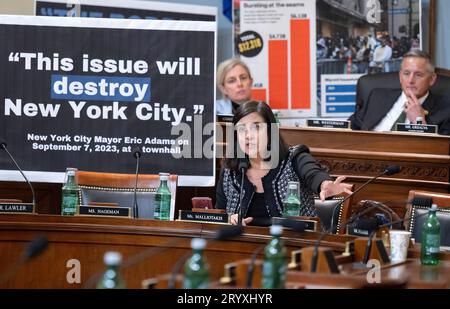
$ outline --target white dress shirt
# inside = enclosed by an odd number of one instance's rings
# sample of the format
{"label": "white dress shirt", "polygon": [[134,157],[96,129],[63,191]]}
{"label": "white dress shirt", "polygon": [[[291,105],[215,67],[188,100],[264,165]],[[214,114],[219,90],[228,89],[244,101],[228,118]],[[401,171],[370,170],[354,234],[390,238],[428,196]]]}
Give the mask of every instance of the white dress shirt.
{"label": "white dress shirt", "polygon": [[[407,102],[407,98],[406,95],[403,91],[401,95],[391,109],[381,121],[374,127],[373,131],[382,132],[386,131],[390,131],[392,127],[403,111],[405,104]],[[426,92],[428,93],[419,99],[420,104],[424,104],[423,103],[426,99],[430,93]],[[405,123],[409,124],[410,122],[408,118],[406,118]]]}

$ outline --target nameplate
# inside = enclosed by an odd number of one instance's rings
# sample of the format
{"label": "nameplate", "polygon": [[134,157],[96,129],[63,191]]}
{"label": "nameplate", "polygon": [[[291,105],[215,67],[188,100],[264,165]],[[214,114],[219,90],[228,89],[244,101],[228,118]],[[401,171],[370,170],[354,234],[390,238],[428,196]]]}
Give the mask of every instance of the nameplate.
{"label": "nameplate", "polygon": [[20,214],[35,213],[35,208],[33,204],[31,203],[0,203],[0,214]]}
{"label": "nameplate", "polygon": [[406,124],[398,123],[400,124],[396,124],[396,131],[401,132],[421,133],[436,134],[437,134],[437,126],[435,125],[415,124]]}
{"label": "nameplate", "polygon": [[229,123],[233,122],[233,117],[235,116],[231,115],[217,115],[217,121],[220,122],[231,122]]}
{"label": "nameplate", "polygon": [[180,210],[179,213],[179,220],[188,221],[204,222],[215,223],[219,223],[228,224],[228,214],[224,213],[202,212],[196,212],[185,210]]}
{"label": "nameplate", "polygon": [[84,216],[93,216],[116,217],[131,217],[130,208],[126,207],[116,207],[94,206],[80,206],[77,215]]}
{"label": "nameplate", "polygon": [[[295,217],[289,217],[289,219],[292,219],[298,222],[300,222],[304,224],[304,230],[307,231],[317,231],[317,221],[313,220],[303,219],[299,219]],[[273,217],[272,220],[272,224],[275,225],[284,225],[283,221],[287,220],[286,219],[286,217]],[[287,228],[289,227],[284,227]]]}
{"label": "nameplate", "polygon": [[307,127],[325,128],[340,129],[350,129],[350,121],[338,120],[317,119],[308,119],[307,122]]}

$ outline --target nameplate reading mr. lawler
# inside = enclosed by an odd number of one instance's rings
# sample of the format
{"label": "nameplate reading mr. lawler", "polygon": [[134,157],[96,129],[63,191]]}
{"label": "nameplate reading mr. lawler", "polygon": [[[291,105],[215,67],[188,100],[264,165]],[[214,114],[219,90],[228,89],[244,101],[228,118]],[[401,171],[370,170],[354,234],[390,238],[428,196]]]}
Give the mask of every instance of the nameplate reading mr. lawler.
{"label": "nameplate reading mr. lawler", "polygon": [[192,221],[196,221],[218,223],[228,223],[228,215],[225,213],[216,213],[200,212],[196,212],[184,210],[180,210],[179,215],[179,220]]}
{"label": "nameplate reading mr. lawler", "polygon": [[34,213],[34,205],[31,203],[0,203],[0,214],[19,214],[30,213]]}
{"label": "nameplate reading mr. lawler", "polygon": [[79,215],[88,216],[98,216],[119,217],[130,217],[130,208],[124,207],[115,207],[95,206],[80,206],[79,209]]}

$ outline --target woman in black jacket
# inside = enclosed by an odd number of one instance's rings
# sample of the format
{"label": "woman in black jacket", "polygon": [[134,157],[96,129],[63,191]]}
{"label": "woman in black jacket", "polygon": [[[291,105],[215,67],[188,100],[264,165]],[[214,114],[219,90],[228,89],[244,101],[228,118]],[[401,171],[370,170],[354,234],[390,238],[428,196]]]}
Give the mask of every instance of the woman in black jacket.
{"label": "woman in black jacket", "polygon": [[343,192],[350,193],[351,185],[341,182],[346,178],[341,176],[334,181],[317,163],[309,153],[309,149],[303,145],[289,147],[280,136],[277,123],[270,107],[264,102],[249,101],[241,105],[237,110],[234,116],[233,121],[235,128],[233,141],[229,141],[228,147],[234,147],[234,155],[230,158],[225,158],[222,162],[222,169],[219,181],[216,187],[216,208],[223,209],[231,216],[231,224],[238,224],[239,200],[239,195],[241,191],[241,173],[239,166],[241,162],[246,161],[250,164],[244,176],[242,205],[243,225],[269,226],[273,216],[282,216],[283,207],[282,203],[288,192],[288,181],[296,181],[300,183],[301,216],[317,216],[314,206],[314,193],[320,196],[322,200],[326,198]]}

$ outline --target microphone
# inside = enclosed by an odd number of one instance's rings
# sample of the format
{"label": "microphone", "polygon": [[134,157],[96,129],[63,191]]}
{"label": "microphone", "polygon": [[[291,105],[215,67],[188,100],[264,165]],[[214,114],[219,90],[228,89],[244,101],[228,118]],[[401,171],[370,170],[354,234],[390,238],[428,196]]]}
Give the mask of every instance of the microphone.
{"label": "microphone", "polygon": [[[350,224],[375,208],[380,208],[380,210],[387,212],[391,212],[390,217],[390,223],[393,227],[396,224],[392,217],[397,220],[400,220],[396,214],[392,210],[386,206],[380,203],[372,201],[364,201],[371,206],[365,208],[362,212],[356,213],[349,218],[346,223],[347,229]],[[407,203],[412,205],[425,207],[430,208],[432,204],[432,198],[424,196],[415,196],[412,200],[408,200]],[[368,231],[378,229],[379,225],[374,222],[375,226],[371,229],[372,228],[367,228]],[[362,204],[365,206],[365,203]],[[370,235],[370,233],[367,234]]]}
{"label": "microphone", "polygon": [[2,284],[8,280],[12,275],[16,273],[19,268],[28,261],[38,256],[47,249],[48,245],[48,239],[44,236],[38,236],[31,241],[24,250],[21,255],[18,261],[3,274],[0,277],[0,284]]}
{"label": "microphone", "polygon": [[[414,216],[413,215],[394,221],[389,222],[376,227],[374,231],[370,234],[363,260],[363,264],[366,265],[369,259],[372,244],[372,240],[377,231],[383,228],[387,227],[392,228],[394,225],[402,223],[413,218],[416,219],[429,214],[425,211],[424,213],[418,214]],[[411,202],[412,205],[420,206],[424,207],[431,208],[432,202],[432,198],[423,196],[415,196]],[[448,208],[446,207],[440,207],[443,208]]]}
{"label": "microphone", "polygon": [[333,212],[332,210],[331,224],[328,232],[332,232],[334,228],[334,220],[336,213],[336,211],[340,205],[344,204],[346,201],[352,197],[366,186],[378,178],[382,176],[390,176],[398,173],[402,169],[398,166],[388,166],[384,171],[368,180],[352,193],[347,196],[341,201],[337,203],[334,207]]}
{"label": "microphone", "polygon": [[242,206],[243,190],[245,174],[248,169],[250,164],[248,158],[241,159],[238,168],[242,175],[241,176],[241,184],[239,197],[238,212],[238,225],[242,225],[243,215]]}
{"label": "microphone", "polygon": [[352,193],[345,197],[342,201],[337,203],[334,207],[332,214],[331,224],[328,230],[321,233],[314,247],[311,264],[311,272],[316,272],[318,259],[318,249],[321,241],[326,233],[333,231],[334,225],[334,219],[336,211],[340,205],[341,205],[372,182],[378,178],[382,176],[390,176],[400,172],[401,168],[398,166],[388,166],[384,171],[373,177],[368,180]]}
{"label": "microphone", "polygon": [[[155,255],[163,252],[171,248],[181,242],[185,240],[185,238],[175,238],[166,242],[159,247],[152,247],[145,250],[133,256],[126,261],[122,264],[121,269],[125,269],[133,266]],[[230,225],[221,228],[213,234],[212,238],[211,236],[212,241],[218,241],[227,239],[235,237],[241,235],[243,231],[243,227],[239,226]],[[86,288],[92,288],[99,279],[103,274],[103,269],[90,277],[86,282],[83,287]]]}
{"label": "microphone", "polygon": [[[224,240],[235,237],[241,235],[243,231],[243,227],[240,225],[232,225],[227,227],[223,228],[216,232],[212,239],[211,238],[210,243],[212,242]],[[178,259],[173,268],[170,278],[168,282],[168,289],[174,289],[175,287],[176,278],[181,269],[185,262],[185,261],[192,253],[191,251],[187,251],[183,256]]]}
{"label": "microphone", "polygon": [[1,141],[0,144],[0,149],[3,149],[7,153],[11,160],[15,165],[17,169],[25,180],[30,188],[32,193],[32,201],[33,207],[36,207],[36,202],[34,189],[32,185],[20,167],[12,155],[8,150],[7,148],[7,144],[3,141]]}
{"label": "microphone", "polygon": [[142,154],[141,150],[139,146],[136,146],[134,150],[133,155],[135,157],[136,161],[135,181],[134,192],[134,201],[133,205],[134,213],[134,218],[138,218],[139,216],[138,211],[137,192],[138,181],[139,169],[139,164]]}
{"label": "microphone", "polygon": [[[247,269],[247,280],[246,284],[247,288],[251,288],[252,286],[253,277],[254,273],[254,268],[256,261],[257,256],[258,256],[261,251],[266,245],[267,244],[264,244],[259,246],[253,251],[251,259],[249,265]],[[302,222],[288,218],[287,218],[282,221],[283,228],[284,227],[289,228],[295,231],[296,232],[300,233],[305,231],[305,222]]]}

